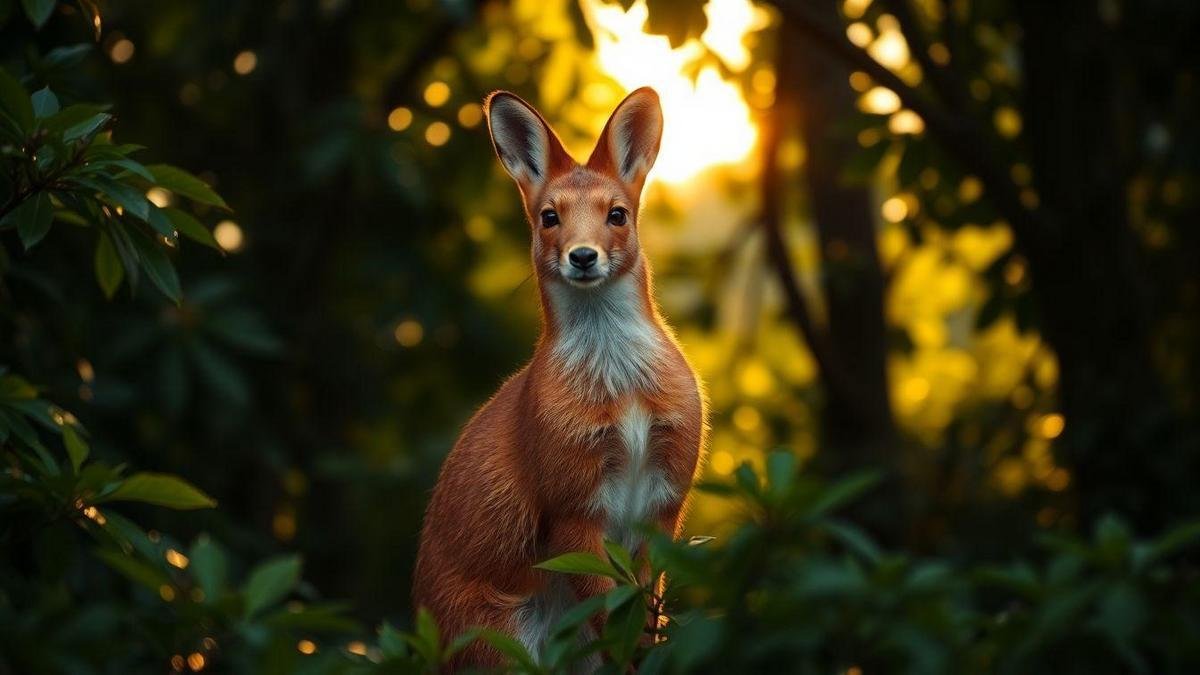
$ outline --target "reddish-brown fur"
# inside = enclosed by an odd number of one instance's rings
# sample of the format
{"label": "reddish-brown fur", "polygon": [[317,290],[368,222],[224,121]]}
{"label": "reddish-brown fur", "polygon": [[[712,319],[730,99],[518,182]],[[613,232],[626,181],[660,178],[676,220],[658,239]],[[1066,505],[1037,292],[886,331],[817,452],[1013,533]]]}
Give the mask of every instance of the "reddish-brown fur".
{"label": "reddish-brown fur", "polygon": [[[447,640],[473,626],[486,626],[514,635],[517,608],[546,586],[552,574],[532,568],[535,563],[569,551],[590,551],[602,556],[606,519],[592,503],[603,480],[626,461],[617,427],[623,411],[636,400],[652,415],[648,460],[669,482],[676,496],[652,514],[664,531],[677,535],[686,496],[700,459],[706,412],[698,381],[652,301],[650,268],[637,243],[638,205],[646,169],[622,180],[613,143],[615,112],[586,167],[573,162],[542,118],[549,144],[547,170],[539,181],[516,175],[532,230],[533,256],[543,315],[543,331],[530,362],[505,383],[467,424],[443,466],[426,515],[414,581],[414,603],[431,611]],[[646,319],[660,342],[648,385],[617,394],[579,380],[579,373],[568,373],[553,348],[560,337],[553,287],[565,283],[557,268],[568,248],[581,242],[594,244],[608,255],[613,266],[605,285],[626,277],[635,283],[637,310]],[[500,656],[480,641],[458,654],[453,667],[493,665]],[[570,576],[570,584],[578,600],[606,591],[612,582],[598,577]],[[629,223],[617,228],[604,219],[615,205],[628,209]],[[657,96],[641,89],[624,102],[657,108]],[[553,207],[562,219],[558,227],[541,227],[539,213]],[[631,124],[642,124],[638,108],[626,108]],[[657,151],[658,132],[643,132],[653,143],[650,162]],[[495,96],[513,96],[499,92],[487,101],[490,122]]]}

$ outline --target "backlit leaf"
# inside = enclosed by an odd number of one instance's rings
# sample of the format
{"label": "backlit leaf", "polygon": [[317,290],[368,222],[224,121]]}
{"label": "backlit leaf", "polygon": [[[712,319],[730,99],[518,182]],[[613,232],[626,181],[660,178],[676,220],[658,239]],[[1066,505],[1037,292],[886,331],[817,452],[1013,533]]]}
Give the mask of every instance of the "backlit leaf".
{"label": "backlit leaf", "polygon": [[167,164],[159,164],[146,167],[154,176],[156,184],[180,195],[200,203],[225,209],[229,209],[224,201],[211,187],[195,176],[182,169]]}
{"label": "backlit leaf", "polygon": [[116,490],[96,502],[123,501],[143,502],[182,510],[204,508],[210,508],[216,505],[216,500],[176,475],[146,472],[140,472],[126,478]]}

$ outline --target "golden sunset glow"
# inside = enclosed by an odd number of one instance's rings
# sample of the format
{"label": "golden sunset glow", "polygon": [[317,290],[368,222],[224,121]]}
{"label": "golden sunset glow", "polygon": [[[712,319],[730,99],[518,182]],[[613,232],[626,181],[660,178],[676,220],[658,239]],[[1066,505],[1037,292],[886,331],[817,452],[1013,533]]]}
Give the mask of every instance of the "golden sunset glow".
{"label": "golden sunset glow", "polygon": [[744,41],[747,35],[767,26],[768,14],[747,0],[711,0],[705,7],[709,25],[699,40],[691,39],[673,50],[666,37],[646,34],[644,28],[648,13],[644,0],[639,0],[625,13],[619,5],[587,0],[584,5],[596,35],[596,52],[600,68],[628,92],[642,86],[653,86],[660,95],[666,121],[660,154],[650,178],[673,184],[683,183],[711,166],[737,164],[749,158],[759,136],[748,103],[738,83],[725,79],[716,64],[704,64],[691,79],[692,66],[708,49],[719,56],[730,71],[741,72],[750,65],[750,53]]}

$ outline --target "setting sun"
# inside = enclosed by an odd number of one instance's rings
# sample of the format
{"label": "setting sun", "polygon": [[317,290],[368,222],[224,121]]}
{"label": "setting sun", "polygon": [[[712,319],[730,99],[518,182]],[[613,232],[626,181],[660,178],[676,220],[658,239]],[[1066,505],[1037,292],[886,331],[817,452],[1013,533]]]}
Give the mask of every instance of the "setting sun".
{"label": "setting sun", "polygon": [[678,185],[712,166],[739,163],[750,155],[759,135],[739,83],[725,79],[716,65],[707,64],[694,71],[692,65],[708,51],[717,54],[732,72],[746,70],[751,60],[743,38],[768,24],[767,13],[746,0],[714,0],[707,5],[708,27],[699,40],[691,39],[673,50],[665,36],[647,34],[644,29],[648,13],[644,0],[639,0],[626,12],[617,5],[588,0],[583,4],[594,27],[597,56],[601,69],[628,91],[641,86],[652,86],[659,93],[667,122],[657,163],[651,177]]}

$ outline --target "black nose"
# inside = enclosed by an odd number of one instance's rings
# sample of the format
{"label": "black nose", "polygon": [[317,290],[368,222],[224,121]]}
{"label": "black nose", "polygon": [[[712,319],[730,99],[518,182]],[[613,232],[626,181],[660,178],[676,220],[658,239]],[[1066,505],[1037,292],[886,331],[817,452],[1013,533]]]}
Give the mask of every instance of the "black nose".
{"label": "black nose", "polygon": [[579,269],[584,270],[591,268],[596,263],[598,256],[597,250],[587,247],[578,247],[569,252],[569,259],[572,266]]}

